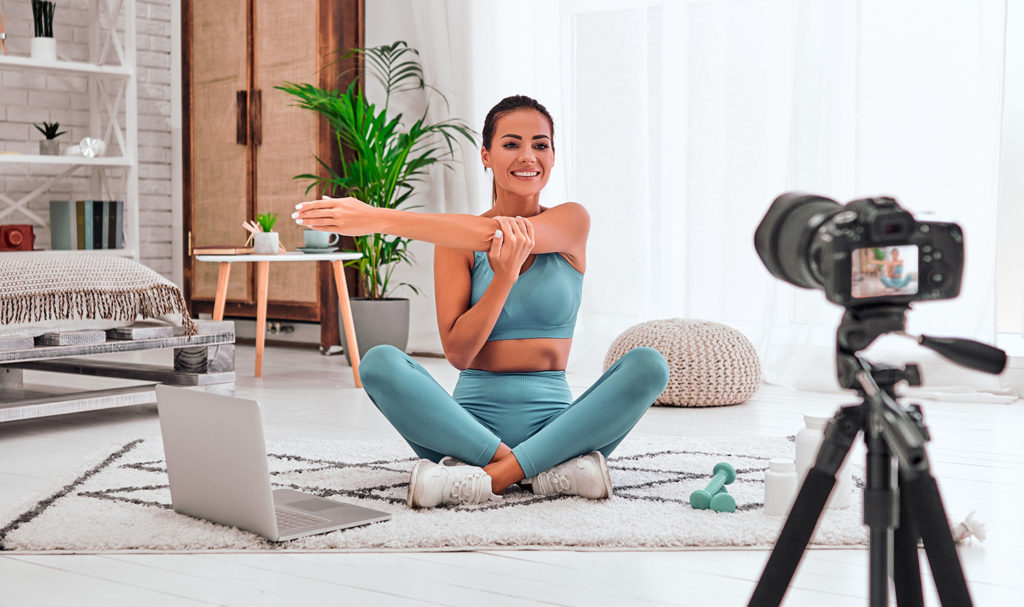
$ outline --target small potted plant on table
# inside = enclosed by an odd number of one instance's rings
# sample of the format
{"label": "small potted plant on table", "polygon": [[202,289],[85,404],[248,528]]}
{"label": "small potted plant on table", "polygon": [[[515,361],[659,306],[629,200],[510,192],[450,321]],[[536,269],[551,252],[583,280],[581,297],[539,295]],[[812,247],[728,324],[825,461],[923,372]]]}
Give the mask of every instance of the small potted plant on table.
{"label": "small potted plant on table", "polygon": [[253,252],[259,254],[273,254],[278,252],[279,246],[279,233],[272,231],[278,217],[276,213],[267,212],[256,216],[256,221],[262,231],[253,233]]}
{"label": "small potted plant on table", "polygon": [[67,132],[65,131],[60,131],[60,126],[58,122],[49,123],[44,121],[41,126],[35,123],[33,126],[42,133],[45,138],[43,141],[40,141],[40,155],[60,155],[60,150],[59,143],[55,138]]}

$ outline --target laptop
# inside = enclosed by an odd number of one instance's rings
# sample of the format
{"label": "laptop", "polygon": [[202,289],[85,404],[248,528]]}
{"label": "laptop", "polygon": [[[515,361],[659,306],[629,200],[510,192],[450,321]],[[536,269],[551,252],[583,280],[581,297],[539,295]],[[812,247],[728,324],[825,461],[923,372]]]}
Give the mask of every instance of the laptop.
{"label": "laptop", "polygon": [[156,389],[159,417],[174,511],[202,519],[251,531],[272,541],[281,541],[389,520],[389,513],[287,489],[272,490],[259,404],[252,400],[160,385]]}

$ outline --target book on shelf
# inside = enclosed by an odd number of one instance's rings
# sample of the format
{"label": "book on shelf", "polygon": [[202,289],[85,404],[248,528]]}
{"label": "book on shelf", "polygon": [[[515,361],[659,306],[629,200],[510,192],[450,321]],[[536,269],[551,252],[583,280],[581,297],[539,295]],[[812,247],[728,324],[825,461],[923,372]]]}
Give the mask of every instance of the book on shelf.
{"label": "book on shelf", "polygon": [[66,200],[50,200],[49,205],[50,211],[51,249],[58,250],[76,250],[78,241],[75,205],[74,201]]}
{"label": "book on shelf", "polygon": [[92,200],[78,200],[76,203],[76,218],[78,237],[78,244],[77,248],[80,250],[88,250],[92,249]]}
{"label": "book on shelf", "polygon": [[120,249],[124,247],[123,224],[124,202],[108,200],[51,200],[50,208],[51,249],[64,250]]}
{"label": "book on shelf", "polygon": [[93,210],[92,214],[93,226],[93,249],[107,249],[104,231],[104,216],[109,214],[107,201],[93,201]]}
{"label": "book on shelf", "polygon": [[111,204],[111,214],[109,220],[110,224],[110,235],[109,246],[114,249],[124,249],[123,221],[124,211],[124,200],[116,200],[108,202]]}
{"label": "book on shelf", "polygon": [[193,255],[236,255],[251,254],[255,251],[252,247],[236,246],[223,245],[223,246],[198,246],[193,248]]}

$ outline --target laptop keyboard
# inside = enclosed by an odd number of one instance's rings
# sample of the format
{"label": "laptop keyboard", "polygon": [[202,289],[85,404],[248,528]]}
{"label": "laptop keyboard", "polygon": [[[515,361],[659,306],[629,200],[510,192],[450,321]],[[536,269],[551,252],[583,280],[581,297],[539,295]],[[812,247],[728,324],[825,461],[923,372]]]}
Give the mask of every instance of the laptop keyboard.
{"label": "laptop keyboard", "polygon": [[275,507],[275,512],[279,533],[287,529],[292,529],[330,523],[329,519],[279,507]]}

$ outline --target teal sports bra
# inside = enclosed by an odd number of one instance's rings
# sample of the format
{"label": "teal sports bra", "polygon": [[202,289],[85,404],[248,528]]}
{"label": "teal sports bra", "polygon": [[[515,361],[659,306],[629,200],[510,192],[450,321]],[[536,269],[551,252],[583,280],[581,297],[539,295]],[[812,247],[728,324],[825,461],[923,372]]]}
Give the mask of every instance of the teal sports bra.
{"label": "teal sports bra", "polygon": [[[582,295],[583,275],[558,253],[537,254],[531,266],[517,278],[509,293],[499,316],[487,341],[538,338],[572,338]],[[481,298],[494,276],[485,251],[475,251],[472,272],[471,305],[475,305]]]}

